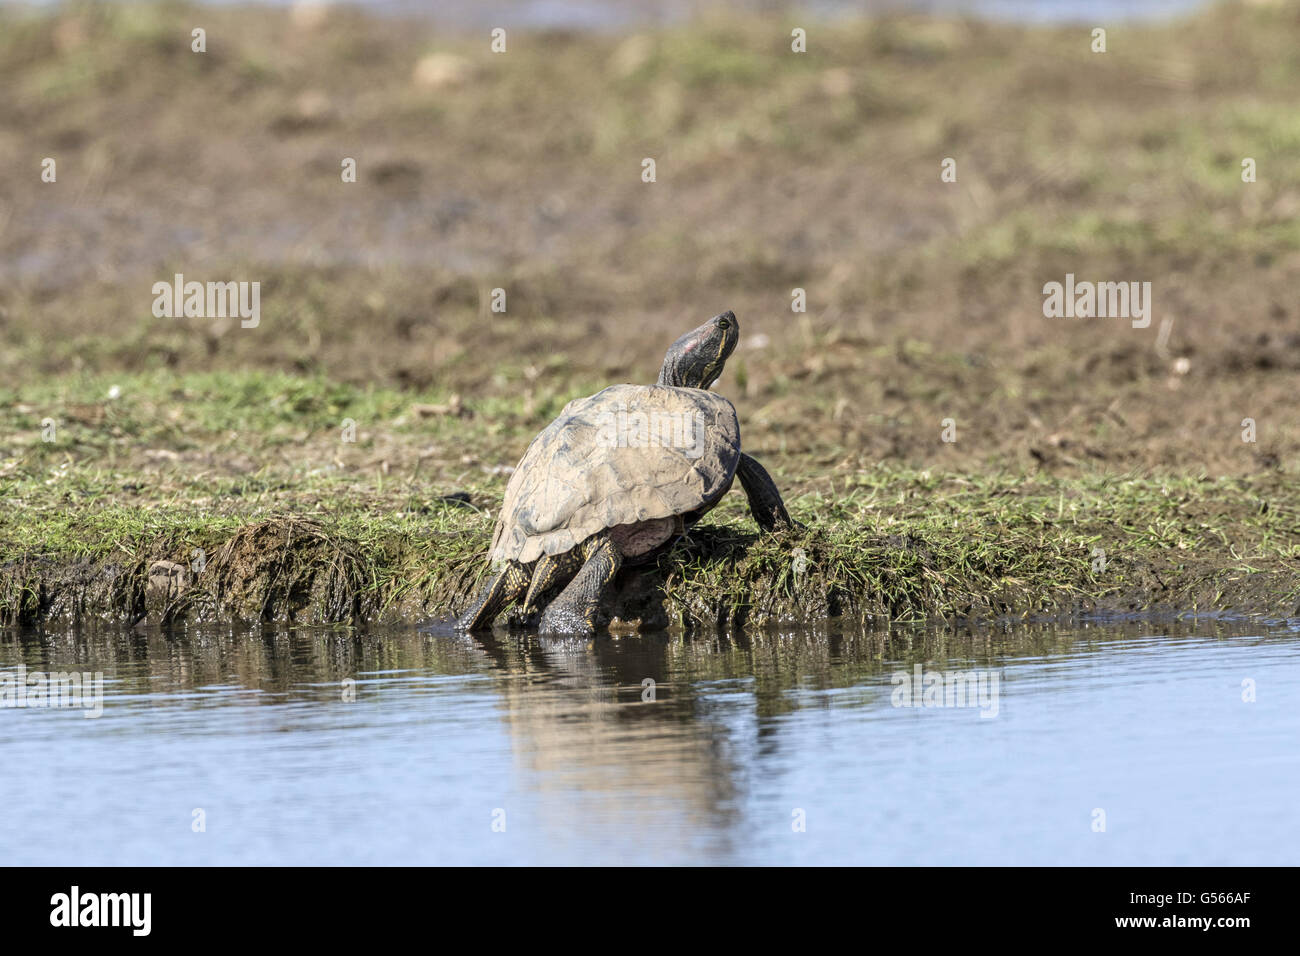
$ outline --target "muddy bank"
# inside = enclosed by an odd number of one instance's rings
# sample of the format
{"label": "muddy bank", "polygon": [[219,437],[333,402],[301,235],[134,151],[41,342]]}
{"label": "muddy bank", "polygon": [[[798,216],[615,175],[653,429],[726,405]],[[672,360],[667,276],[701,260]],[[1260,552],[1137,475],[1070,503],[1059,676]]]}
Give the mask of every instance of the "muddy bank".
{"label": "muddy bank", "polygon": [[[847,535],[832,525],[765,536],[740,526],[710,524],[700,528],[654,565],[623,569],[602,616],[612,634],[664,628],[698,635],[739,627],[812,624],[836,617],[870,627],[902,622],[987,623],[1012,618],[1058,617],[1097,611],[1203,612],[1228,610],[1277,618],[1300,616],[1295,562],[1277,562],[1271,567],[1241,565],[1229,550],[1199,554],[1194,561],[1162,549],[1113,555],[1103,567],[1094,551],[1065,555],[1053,547],[1031,556],[1018,536],[978,543],[934,534]],[[0,566],[0,626],[70,626],[96,622],[132,625],[235,624],[366,625],[422,623],[458,612],[481,583],[488,537],[486,524],[472,535],[382,536],[364,542],[316,519],[280,517],[245,525],[208,551],[161,539],[97,558],[31,553]]]}

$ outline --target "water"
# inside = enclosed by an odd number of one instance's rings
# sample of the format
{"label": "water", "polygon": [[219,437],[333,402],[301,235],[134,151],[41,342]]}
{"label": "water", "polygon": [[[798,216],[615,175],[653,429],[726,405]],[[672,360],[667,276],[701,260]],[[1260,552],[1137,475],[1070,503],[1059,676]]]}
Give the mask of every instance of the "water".
{"label": "water", "polygon": [[[76,709],[0,709],[0,801],[14,821],[0,830],[0,858],[9,864],[457,864],[461,863],[1294,864],[1300,856],[1300,707],[1300,632],[1282,627],[1174,623],[1031,628],[966,636],[916,631],[885,637],[825,631],[746,639],[680,640],[661,635],[573,643],[521,637],[476,639],[406,630],[357,637],[332,631],[7,635],[0,639],[0,678],[27,669],[104,672],[103,716],[92,720]],[[975,669],[998,677],[997,716],[981,717],[981,708],[894,707],[892,674]],[[1256,702],[1243,702],[1243,680],[1254,681]],[[654,701],[643,700],[645,678],[655,680]],[[1105,832],[1093,832],[1096,809],[1105,812]],[[346,679],[355,679],[355,701],[344,700]]]}

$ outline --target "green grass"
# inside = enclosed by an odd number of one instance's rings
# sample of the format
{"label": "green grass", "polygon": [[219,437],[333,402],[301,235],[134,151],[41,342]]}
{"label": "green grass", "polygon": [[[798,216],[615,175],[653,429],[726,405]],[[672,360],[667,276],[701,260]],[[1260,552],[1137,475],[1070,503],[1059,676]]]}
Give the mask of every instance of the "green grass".
{"label": "green grass", "polygon": [[[411,413],[413,401],[448,402],[436,393],[414,395],[278,374],[165,376],[114,376],[120,397],[104,400],[110,380],[95,376],[48,383],[7,397],[0,477],[9,506],[0,513],[0,548],[11,557],[0,572],[0,623],[30,624],[79,615],[116,620],[158,616],[170,621],[235,617],[346,622],[426,619],[458,608],[486,572],[484,555],[507,476],[503,472],[567,394],[526,411],[522,397],[421,420]],[[821,478],[816,463],[795,457],[776,474],[804,531],[758,535],[740,494],[730,495],[692,534],[623,589],[610,608],[620,620],[698,630],[724,625],[806,622],[836,615],[877,623],[930,619],[977,620],[1071,613],[1096,608],[1237,609],[1289,615],[1296,605],[1300,493],[1278,476],[1212,479],[1194,476],[962,474],[885,465]],[[199,551],[221,567],[187,576],[187,593],[150,604],[149,571],[158,561],[190,565]],[[70,424],[52,444],[40,440],[40,418],[98,400],[108,408],[99,424]],[[212,463],[223,456],[257,463],[244,474],[228,474]],[[358,420],[358,442],[342,443],[337,430],[344,415]],[[468,504],[445,500],[453,491],[469,498]]]}

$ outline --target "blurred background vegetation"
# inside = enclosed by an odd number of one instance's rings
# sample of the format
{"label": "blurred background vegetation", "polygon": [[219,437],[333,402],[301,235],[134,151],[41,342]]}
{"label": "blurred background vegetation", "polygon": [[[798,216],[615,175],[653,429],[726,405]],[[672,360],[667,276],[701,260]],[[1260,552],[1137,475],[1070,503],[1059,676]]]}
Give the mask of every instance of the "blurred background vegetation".
{"label": "blurred background vegetation", "polygon": [[[508,473],[531,436],[571,398],[617,381],[653,381],[665,347],[678,333],[729,307],[740,316],[743,343],[716,388],[738,404],[745,440],[806,514],[886,473],[929,488],[927,472],[1103,482],[1115,475],[1262,481],[1283,488],[1300,462],[1300,327],[1294,290],[1300,277],[1300,4],[1232,1],[1150,22],[1105,21],[1108,52],[1092,53],[1091,25],[994,22],[949,13],[820,18],[793,10],[693,7],[689,18],[595,30],[508,27],[504,55],[479,25],[300,4],[286,8],[71,2],[54,9],[0,8],[0,492],[23,503],[6,540],[26,541],[31,517],[100,508],[301,509],[320,499],[388,501],[393,486],[422,508],[464,488],[484,510],[473,530],[485,534]],[[1154,322],[1144,330],[1117,319],[1044,319],[1042,286],[1069,273],[1082,280],[1151,282]],[[151,285],[172,277],[261,282],[261,326],[242,330],[237,320],[154,318]],[[57,159],[58,183],[40,181],[42,158]],[[792,28],[807,30],[807,53],[791,52]],[[940,182],[943,158],[956,159],[957,183]],[[1258,182],[1242,183],[1242,158],[1257,161]],[[792,289],[806,289],[807,313],[791,312]],[[190,51],[195,26],[206,29],[207,53]],[[507,312],[488,310],[494,288],[506,290]],[[357,183],[342,182],[340,162],[356,159]],[[345,417],[358,423],[356,443],[339,440]],[[42,442],[43,420],[59,423],[59,442]],[[1240,440],[1246,417],[1257,420],[1258,442]],[[958,442],[939,441],[946,418],[956,420]],[[645,157],[657,161],[657,182],[641,181]]]}

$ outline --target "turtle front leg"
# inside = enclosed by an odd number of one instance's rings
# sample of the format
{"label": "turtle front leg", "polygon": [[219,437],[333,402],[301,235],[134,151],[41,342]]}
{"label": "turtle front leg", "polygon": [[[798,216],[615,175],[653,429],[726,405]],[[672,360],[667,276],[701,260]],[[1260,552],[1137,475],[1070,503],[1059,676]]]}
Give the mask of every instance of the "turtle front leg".
{"label": "turtle front leg", "polygon": [[779,527],[793,528],[797,525],[791,518],[785,507],[781,496],[774,482],[762,465],[749,455],[741,453],[737,473],[747,497],[752,515],[762,531],[772,531]]}
{"label": "turtle front leg", "polygon": [[572,580],[543,613],[539,625],[539,632],[548,635],[568,634],[577,635],[592,635],[595,630],[595,618],[602,595],[622,564],[623,556],[607,533],[593,536],[579,546],[584,563]]}
{"label": "turtle front leg", "polygon": [[505,605],[519,597],[528,587],[530,578],[523,565],[513,561],[506,564],[482,589],[476,598],[461,615],[457,622],[457,628],[469,631],[490,629],[495,618]]}

